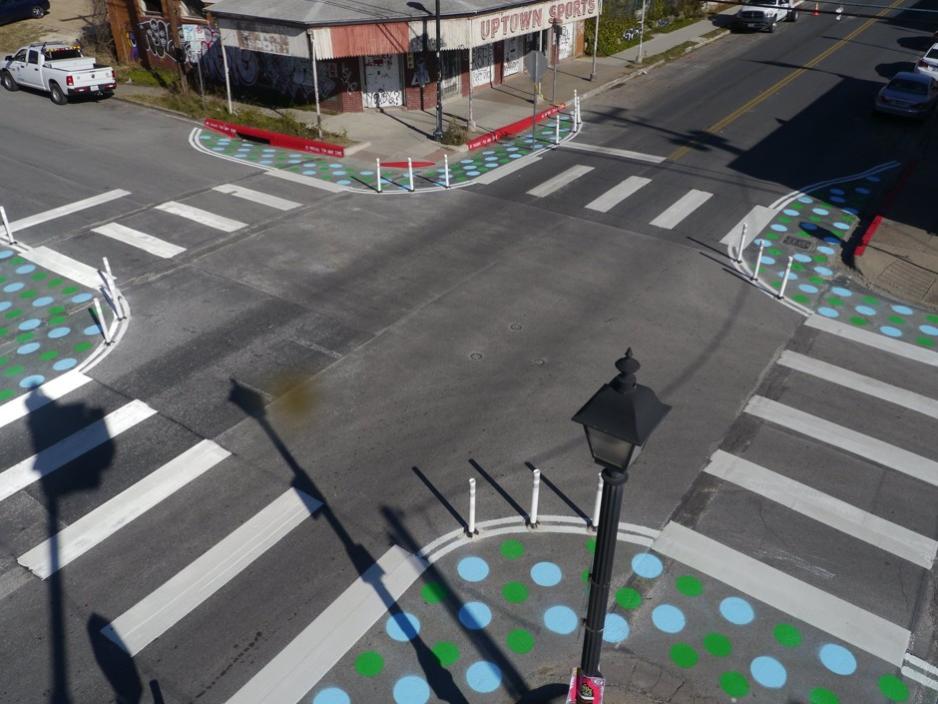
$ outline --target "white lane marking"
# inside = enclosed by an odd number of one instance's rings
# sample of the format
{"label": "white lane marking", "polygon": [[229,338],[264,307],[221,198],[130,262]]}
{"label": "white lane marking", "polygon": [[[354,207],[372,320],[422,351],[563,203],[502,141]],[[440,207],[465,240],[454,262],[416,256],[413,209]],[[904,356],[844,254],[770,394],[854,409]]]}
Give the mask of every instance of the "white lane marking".
{"label": "white lane marking", "polygon": [[11,400],[0,406],[0,428],[5,426],[35,411],[49,403],[57,400],[91,381],[90,378],[79,372],[70,372],[42,385],[40,394],[27,393]]}
{"label": "white lane marking", "polygon": [[[331,182],[280,169],[265,170],[265,173],[270,176],[331,192],[344,192],[350,189]],[[214,156],[218,155],[208,152]]]}
{"label": "white lane marking", "polygon": [[938,675],[938,667],[937,667],[918,657],[907,652],[905,656],[905,661],[909,664],[923,671],[934,675]]}
{"label": "white lane marking", "polygon": [[933,366],[938,366],[938,354],[927,349],[855,327],[820,315],[815,314],[808,317],[804,324],[809,327],[897,355],[909,359]]}
{"label": "white lane marking", "polygon": [[321,502],[298,490],[290,489],[283,494],[158,588],[102,629],[103,634],[125,650],[129,655],[134,656],[199,606],[322,506]]}
{"label": "white lane marking", "polygon": [[622,201],[633,194],[646,185],[651,182],[651,179],[637,176],[630,176],[589,203],[585,207],[592,210],[605,213]]}
{"label": "white lane marking", "polygon": [[185,251],[184,247],[178,246],[156,237],[117,223],[110,223],[90,230],[93,232],[124,243],[142,250],[161,258],[171,258]]}
{"label": "white lane marking", "polygon": [[695,570],[699,571],[820,630],[896,666],[901,666],[911,635],[909,630],[748,556],[684,526],[671,522],[665,526],[652,549]]}
{"label": "white lane marking", "polygon": [[105,193],[51,209],[10,223],[11,228],[15,234],[24,229],[86,209],[127,196],[130,192],[120,189],[115,189]]}
{"label": "white lane marking", "polygon": [[754,396],[744,410],[748,413],[858,456],[862,459],[880,464],[938,487],[938,462],[934,461],[846,427],[761,396]]}
{"label": "white lane marking", "polygon": [[575,165],[528,191],[527,194],[535,197],[544,197],[553,193],[578,178],[593,170],[593,167],[584,165]]}
{"label": "white lane marking", "polygon": [[224,185],[215,186],[213,190],[284,211],[297,208],[302,205],[296,202],[237,185],[235,184],[222,184]]}
{"label": "white lane marking", "polygon": [[3,500],[96,447],[113,438],[153,415],[157,412],[141,401],[135,399],[101,419],[87,426],[34,455],[3,471],[0,475],[0,501]]}
{"label": "white lane marking", "polygon": [[155,209],[185,218],[215,229],[226,232],[233,232],[246,226],[245,223],[209,212],[199,208],[174,201],[169,201],[154,207]]}
{"label": "white lane marking", "polygon": [[887,383],[799,353],[785,350],[777,362],[794,370],[865,394],[914,411],[938,420],[938,400]]}
{"label": "white lane marking", "polygon": [[733,229],[732,229],[720,240],[720,244],[734,248],[733,252],[738,254],[735,249],[739,246],[739,240],[744,224],[746,227],[746,236],[741,249],[746,248],[762,231],[771,221],[777,211],[761,205],[757,205],[746,214]]}
{"label": "white lane marking", "polygon": [[[199,443],[114,497],[69,525],[52,538],[47,539],[19,557],[18,563],[44,579],[82,555],[229,456],[229,452],[210,440],[204,440]],[[55,567],[51,562],[52,541],[56,541],[57,557]]]}
{"label": "white lane marking", "polygon": [[393,546],[373,565],[349,587],[261,670],[228,700],[226,704],[256,704],[260,702],[299,702],[387,610],[389,603],[397,600],[416,581],[426,568],[426,562],[398,546]]}
{"label": "white lane marking", "polygon": [[487,172],[475,179],[472,183],[484,184],[490,184],[527,166],[535,163],[541,160],[541,157],[534,155],[529,155],[514,160],[510,163]]}
{"label": "white lane marking", "polygon": [[701,206],[712,197],[711,193],[694,189],[692,189],[655,218],[650,224],[665,229],[673,229],[695,210]]}
{"label": "white lane marking", "polygon": [[930,689],[938,691],[938,680],[930,678],[907,666],[903,665],[900,670],[902,675]]}
{"label": "white lane marking", "polygon": [[40,246],[22,252],[21,256],[40,266],[93,290],[98,290],[103,282],[96,269],[81,262],[44,246]]}
{"label": "white lane marking", "polygon": [[565,149],[570,149],[619,157],[626,159],[639,161],[656,164],[662,163],[667,160],[665,157],[627,150],[601,146],[585,144],[577,142],[565,142],[559,146]]}
{"label": "white lane marking", "polygon": [[722,451],[717,451],[706,468],[706,472],[748,490],[855,538],[930,570],[938,553],[938,542],[787,477],[756,464]]}

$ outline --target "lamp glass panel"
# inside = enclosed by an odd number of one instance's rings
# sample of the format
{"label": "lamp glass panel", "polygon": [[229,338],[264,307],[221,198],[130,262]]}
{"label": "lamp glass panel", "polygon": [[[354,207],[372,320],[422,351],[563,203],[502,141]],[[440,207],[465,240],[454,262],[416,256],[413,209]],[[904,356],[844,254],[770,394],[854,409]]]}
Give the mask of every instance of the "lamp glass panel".
{"label": "lamp glass panel", "polygon": [[597,461],[617,467],[624,468],[629,458],[629,453],[632,447],[632,443],[591,428],[588,431],[591,450],[594,457]]}

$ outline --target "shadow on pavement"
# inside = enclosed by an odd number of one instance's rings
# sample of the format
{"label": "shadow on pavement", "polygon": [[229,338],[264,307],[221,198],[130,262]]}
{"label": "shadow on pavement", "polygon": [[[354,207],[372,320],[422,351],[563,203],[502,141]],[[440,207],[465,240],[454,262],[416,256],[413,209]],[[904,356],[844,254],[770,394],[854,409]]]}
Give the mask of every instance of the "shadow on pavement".
{"label": "shadow on pavement", "polygon": [[[592,521],[588,515],[581,510],[579,506],[568,497],[564,492],[560,490],[546,474],[541,469],[541,482],[557,495],[570,509],[588,524]],[[532,462],[525,462],[526,467],[533,472],[537,468]]]}
{"label": "shadow on pavement", "polygon": [[436,487],[424,473],[417,467],[413,465],[412,471],[456,521],[463,530],[468,530],[468,525],[462,516]]}
{"label": "shadow on pavement", "polygon": [[122,644],[115,642],[101,632],[111,621],[94,612],[87,622],[87,631],[96,662],[108,681],[114,693],[116,704],[139,704],[142,698],[143,690],[140,678],[132,657],[128,654]]}

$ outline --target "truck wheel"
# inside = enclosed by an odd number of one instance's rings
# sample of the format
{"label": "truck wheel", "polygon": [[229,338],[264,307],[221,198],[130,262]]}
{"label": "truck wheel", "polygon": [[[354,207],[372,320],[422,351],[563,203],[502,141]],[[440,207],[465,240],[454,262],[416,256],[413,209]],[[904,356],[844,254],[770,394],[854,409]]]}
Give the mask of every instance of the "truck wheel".
{"label": "truck wheel", "polygon": [[58,85],[57,83],[53,82],[50,85],[50,98],[55,105],[65,105],[68,101],[67,96]]}
{"label": "truck wheel", "polygon": [[40,19],[45,16],[45,11],[42,6],[36,5],[31,10],[31,16],[36,19]]}
{"label": "truck wheel", "polygon": [[776,31],[777,21],[776,19],[773,19],[769,25],[768,30],[766,30],[770,33],[774,33]]}
{"label": "truck wheel", "polygon": [[18,90],[18,85],[12,77],[12,76],[8,71],[4,71],[0,77],[0,81],[5,89],[12,92]]}
{"label": "truck wheel", "polygon": [[799,16],[798,10],[793,10],[789,13],[788,20],[791,22],[795,22],[798,20],[798,16]]}

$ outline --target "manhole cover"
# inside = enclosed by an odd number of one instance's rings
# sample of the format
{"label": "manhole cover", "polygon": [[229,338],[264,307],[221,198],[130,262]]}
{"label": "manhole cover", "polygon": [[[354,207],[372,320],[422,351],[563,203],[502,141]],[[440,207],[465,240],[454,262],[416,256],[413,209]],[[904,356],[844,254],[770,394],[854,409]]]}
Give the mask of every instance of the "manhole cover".
{"label": "manhole cover", "polygon": [[783,240],[783,244],[795,247],[802,250],[809,250],[813,249],[813,243],[809,240],[790,236],[786,236]]}

